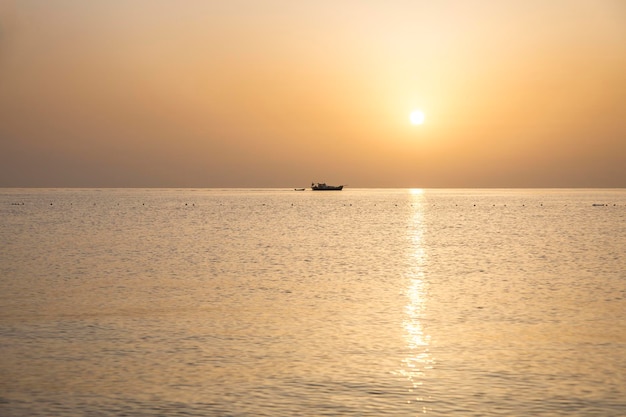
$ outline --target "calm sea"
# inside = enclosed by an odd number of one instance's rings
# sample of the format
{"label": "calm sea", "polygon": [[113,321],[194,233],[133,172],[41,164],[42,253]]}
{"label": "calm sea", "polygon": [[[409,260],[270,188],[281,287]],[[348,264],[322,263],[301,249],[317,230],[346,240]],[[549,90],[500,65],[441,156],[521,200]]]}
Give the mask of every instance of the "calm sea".
{"label": "calm sea", "polygon": [[626,416],[626,190],[467,190],[347,189],[337,193],[270,189],[99,189],[0,189],[0,416],[414,416],[419,415],[502,416]]}

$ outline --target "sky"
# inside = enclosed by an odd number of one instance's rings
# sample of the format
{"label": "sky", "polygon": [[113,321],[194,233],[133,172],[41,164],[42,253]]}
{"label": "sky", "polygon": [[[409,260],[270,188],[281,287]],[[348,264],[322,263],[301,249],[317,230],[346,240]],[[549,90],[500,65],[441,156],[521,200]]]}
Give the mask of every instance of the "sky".
{"label": "sky", "polygon": [[[304,187],[315,181],[359,187],[461,188],[474,187],[626,187],[626,2],[622,0],[527,0],[521,1],[377,0],[226,0],[0,0],[0,187]],[[408,115],[417,108],[426,115],[422,125],[413,125]]]}

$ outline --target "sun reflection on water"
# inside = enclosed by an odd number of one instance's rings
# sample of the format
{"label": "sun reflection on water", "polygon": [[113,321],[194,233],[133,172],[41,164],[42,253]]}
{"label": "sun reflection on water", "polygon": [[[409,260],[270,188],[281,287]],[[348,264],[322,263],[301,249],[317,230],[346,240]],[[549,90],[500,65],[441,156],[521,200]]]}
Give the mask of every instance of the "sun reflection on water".
{"label": "sun reflection on water", "polygon": [[[433,368],[434,361],[429,351],[430,337],[424,326],[424,320],[426,311],[428,292],[428,285],[425,279],[424,269],[426,261],[426,253],[423,240],[424,225],[423,216],[423,192],[415,192],[411,191],[412,207],[413,209],[408,230],[410,240],[407,269],[408,286],[406,290],[407,301],[403,323],[404,336],[406,341],[406,356],[403,360],[401,374],[411,382],[410,390],[415,397],[410,401],[424,404],[426,400],[423,386],[427,378],[428,371]],[[421,412],[428,413],[428,408],[423,404]]]}

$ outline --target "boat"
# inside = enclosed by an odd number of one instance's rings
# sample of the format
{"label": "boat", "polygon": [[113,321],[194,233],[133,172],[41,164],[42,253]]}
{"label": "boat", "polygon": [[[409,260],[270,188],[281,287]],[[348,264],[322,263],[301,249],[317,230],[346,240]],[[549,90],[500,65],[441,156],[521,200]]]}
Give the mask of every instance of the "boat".
{"label": "boat", "polygon": [[295,191],[305,191],[305,188],[294,188]]}
{"label": "boat", "polygon": [[332,190],[339,191],[343,189],[343,185],[334,186],[330,185],[328,185],[325,183],[312,183],[310,188],[314,191],[330,191]]}

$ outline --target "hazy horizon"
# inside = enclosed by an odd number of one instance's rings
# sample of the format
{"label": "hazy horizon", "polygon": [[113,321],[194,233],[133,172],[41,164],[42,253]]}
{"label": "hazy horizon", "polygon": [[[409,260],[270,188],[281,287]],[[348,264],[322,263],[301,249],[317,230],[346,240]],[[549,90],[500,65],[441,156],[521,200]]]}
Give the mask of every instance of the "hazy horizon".
{"label": "hazy horizon", "polygon": [[[626,188],[626,3],[617,0],[519,1],[502,3],[486,1],[396,1],[381,3],[315,1],[311,2],[263,1],[200,2],[146,1],[0,0],[0,187],[35,188],[301,188],[317,181],[363,188]],[[422,109],[425,123],[413,126],[408,117],[413,109]]]}
{"label": "hazy horizon", "polygon": [[[291,191],[303,188],[310,191],[310,186],[302,185],[304,186],[277,186],[273,187],[255,186],[243,186],[223,187],[219,186],[201,187],[171,187],[149,186],[112,187],[106,186],[97,187],[93,186],[72,186],[60,187],[52,186],[48,187],[34,186],[12,186],[0,187],[0,189],[11,190],[11,189],[38,190],[78,190],[82,189],[87,190],[152,190],[188,190],[192,191],[197,190],[239,190],[246,191],[250,190],[287,191]],[[621,190],[626,188],[626,187],[351,187],[345,184],[343,190],[355,189],[356,190],[412,190],[435,191],[474,190],[481,191],[498,190],[521,191],[527,190],[532,191],[546,190],[547,191],[557,191],[561,190],[565,191],[604,190]]]}

